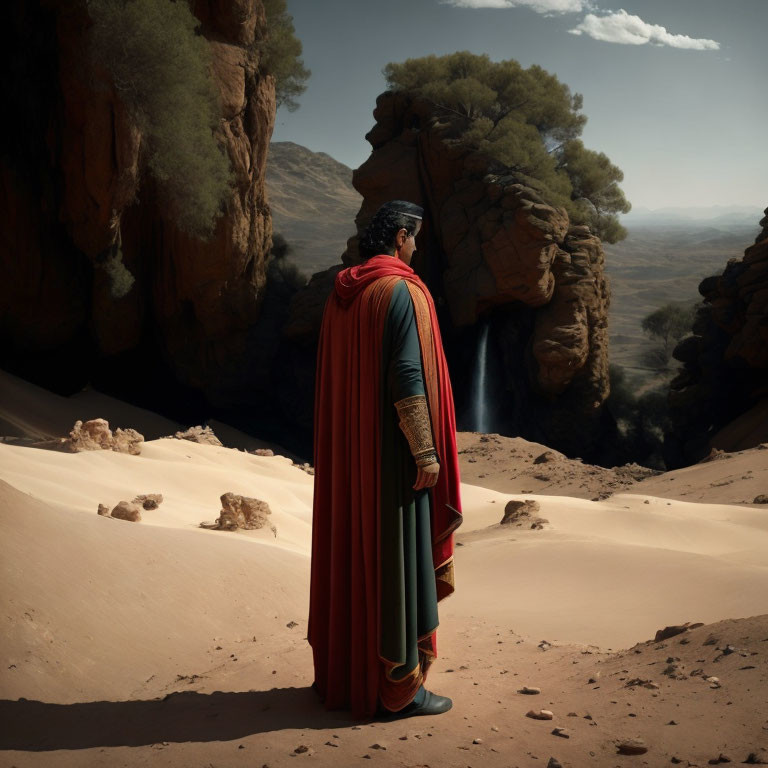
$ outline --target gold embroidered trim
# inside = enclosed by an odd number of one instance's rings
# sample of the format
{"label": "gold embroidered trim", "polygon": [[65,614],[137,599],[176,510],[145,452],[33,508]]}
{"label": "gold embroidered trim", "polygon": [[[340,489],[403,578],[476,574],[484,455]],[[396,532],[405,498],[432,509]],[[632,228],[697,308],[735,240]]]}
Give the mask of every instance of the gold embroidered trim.
{"label": "gold embroidered trim", "polygon": [[429,411],[425,395],[415,395],[403,399],[395,403],[399,418],[399,425],[407,440],[416,463],[420,467],[435,463],[437,458],[432,435]]}

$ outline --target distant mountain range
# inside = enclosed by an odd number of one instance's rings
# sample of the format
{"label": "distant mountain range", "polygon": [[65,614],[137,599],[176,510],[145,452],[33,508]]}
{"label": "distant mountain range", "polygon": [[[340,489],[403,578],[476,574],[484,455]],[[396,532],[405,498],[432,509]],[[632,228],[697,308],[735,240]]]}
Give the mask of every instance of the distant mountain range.
{"label": "distant mountain range", "polygon": [[267,192],[273,218],[273,230],[285,237],[291,248],[290,258],[308,276],[340,262],[340,258],[346,247],[346,240],[356,232],[354,220],[363,199],[351,185],[352,169],[323,153],[317,153],[293,142],[272,142],[270,148],[267,165]]}
{"label": "distant mountain range", "polygon": [[[611,360],[630,369],[637,368],[639,377],[643,377],[642,354],[651,344],[642,331],[640,324],[644,316],[668,302],[691,302],[701,299],[696,288],[704,277],[722,272],[729,258],[740,258],[759,232],[758,222],[763,216],[762,203],[752,207],[740,206],[684,207],[654,209],[638,208],[621,219],[630,233],[627,239],[615,245],[605,245],[607,273],[611,282],[611,303],[609,321]],[[292,258],[308,275],[338,263],[349,238],[355,231],[354,219],[362,200],[351,184],[352,170],[324,153],[317,153],[291,142],[271,143],[267,172],[267,184],[275,231],[284,235],[293,249]]]}

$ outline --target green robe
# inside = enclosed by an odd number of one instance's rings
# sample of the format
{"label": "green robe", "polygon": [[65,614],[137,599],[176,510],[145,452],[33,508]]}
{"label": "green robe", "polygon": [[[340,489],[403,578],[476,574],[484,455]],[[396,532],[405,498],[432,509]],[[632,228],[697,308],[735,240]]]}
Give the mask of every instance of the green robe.
{"label": "green robe", "polygon": [[398,424],[398,416],[394,403],[407,397],[425,394],[425,390],[420,347],[412,300],[404,281],[400,281],[394,288],[385,326],[382,348],[381,457],[381,575],[382,579],[380,656],[400,664],[390,675],[397,680],[412,672],[419,663],[428,666],[429,661],[419,657],[418,641],[438,627],[437,599],[431,540],[430,493],[428,489],[414,491],[416,467],[407,442]]}

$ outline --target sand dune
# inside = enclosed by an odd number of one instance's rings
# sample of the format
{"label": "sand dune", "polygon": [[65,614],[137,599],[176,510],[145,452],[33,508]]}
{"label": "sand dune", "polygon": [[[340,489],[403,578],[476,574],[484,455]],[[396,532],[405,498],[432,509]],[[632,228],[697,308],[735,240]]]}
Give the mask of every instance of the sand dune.
{"label": "sand dune", "polygon": [[[661,488],[705,494],[713,474],[738,461],[741,475],[763,477],[768,451],[755,450],[705,465],[640,481],[601,501],[545,492],[521,494],[464,484],[465,521],[456,538],[457,592],[441,605],[440,657],[430,673],[430,688],[454,697],[455,708],[445,716],[392,723],[370,723],[355,731],[346,713],[322,712],[311,690],[312,666],[306,635],[313,479],[286,459],[170,439],[147,441],[139,457],[104,451],[70,454],[0,443],[0,533],[3,543],[0,602],[5,664],[0,669],[0,720],[11,725],[0,739],[0,763],[19,766],[201,765],[294,765],[305,758],[324,766],[353,764],[366,755],[384,765],[542,765],[553,755],[565,766],[611,766],[641,760],[652,766],[667,764],[673,755],[697,765],[730,750],[739,762],[766,747],[768,716],[764,708],[768,630],[768,506],[727,503],[696,503],[662,495]],[[267,500],[278,536],[265,529],[233,533],[200,529],[198,523],[216,518],[225,490]],[[162,493],[165,501],[136,524],[97,516],[96,509],[142,493]],[[506,502],[512,499],[535,499],[548,523],[542,531],[499,525]],[[650,744],[645,757],[616,757],[616,740],[635,735]],[[689,621],[706,625],[661,643],[652,641],[657,629]],[[37,393],[19,385],[27,400],[15,410],[28,429]],[[540,723],[524,716],[533,705],[554,710],[556,722]],[[504,467],[523,477],[536,446]],[[543,688],[538,698],[516,693],[523,683]],[[626,685],[631,678],[655,680],[656,690]],[[54,410],[38,414],[38,430],[58,418]],[[721,677],[720,688],[711,689],[700,672]],[[569,728],[569,740],[551,734],[553,725]],[[498,471],[491,455],[480,474]],[[733,493],[737,482],[716,487]],[[5,415],[18,404],[5,400]]]}

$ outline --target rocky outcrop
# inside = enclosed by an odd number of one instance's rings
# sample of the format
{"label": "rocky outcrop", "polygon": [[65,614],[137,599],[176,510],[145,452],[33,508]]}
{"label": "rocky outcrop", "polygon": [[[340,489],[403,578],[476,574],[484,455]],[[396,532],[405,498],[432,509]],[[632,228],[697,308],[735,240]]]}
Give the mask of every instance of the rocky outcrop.
{"label": "rocky outcrop", "polygon": [[[374,149],[368,160],[354,172],[353,183],[364,199],[355,222],[360,233],[378,207],[389,199],[409,199],[427,210],[413,266],[428,285],[436,301],[454,387],[460,428],[475,429],[469,417],[474,396],[471,379],[481,329],[488,324],[491,390],[485,396],[499,406],[491,429],[542,442],[569,453],[594,458],[605,422],[601,406],[608,394],[608,355],[607,316],[609,295],[600,240],[585,227],[572,226],[564,209],[548,206],[536,191],[519,183],[506,168],[456,142],[452,122],[429,102],[390,92],[379,96],[374,114],[377,123],[366,137]],[[294,298],[284,331],[292,373],[305,377],[313,360],[310,350],[316,341],[323,304],[338,268],[319,274]],[[359,261],[357,235],[350,239],[342,261],[349,265]],[[309,396],[297,397],[301,414],[309,415]]]}
{"label": "rocky outcrop", "polygon": [[[24,3],[10,18],[13,46],[3,73],[8,111],[25,117],[7,125],[8,139],[0,167],[1,214],[4,236],[0,241],[0,338],[13,369],[51,387],[70,391],[90,379],[116,392],[164,391],[144,375],[149,367],[164,380],[203,392],[209,402],[230,402],[249,388],[243,376],[248,331],[258,316],[272,231],[265,190],[266,157],[275,116],[274,80],[259,74],[255,39],[266,23],[261,0],[201,0],[192,4],[210,48],[221,111],[216,137],[229,158],[234,179],[231,195],[211,239],[203,242],[180,231],[142,168],[142,134],[114,88],[104,86],[104,73],[94,71],[87,54],[89,21],[85,0]],[[118,253],[136,281],[122,298],[112,296],[107,268]]]}
{"label": "rocky outcrop", "polygon": [[144,437],[134,429],[124,429],[118,428],[112,431],[107,420],[98,418],[84,422],[78,420],[71,431],[68,439],[64,441],[64,449],[70,452],[75,452],[99,450],[107,450],[134,455],[140,455]]}
{"label": "rocky outcrop", "polygon": [[756,243],[746,249],[742,259],[730,259],[723,273],[705,278],[698,287],[705,303],[695,319],[692,334],[680,341],[672,355],[683,364],[682,370],[670,384],[669,403],[673,429],[666,437],[665,446],[667,466],[672,468],[696,462],[708,455],[713,448],[732,451],[750,448],[768,440],[768,422],[764,417],[768,410],[768,233],[763,229]]}
{"label": "rocky outcrop", "polygon": [[220,447],[223,445],[215,434],[210,426],[201,426],[197,426],[191,427],[186,430],[176,432],[172,437],[176,439],[186,440],[197,443],[212,445]]}
{"label": "rocky outcrop", "polygon": [[247,530],[260,529],[266,527],[277,537],[277,527],[269,521],[268,517],[272,513],[267,503],[261,500],[228,492],[221,495],[221,502],[222,508],[219,516],[215,523],[202,523],[200,527],[227,530],[243,529]]}

